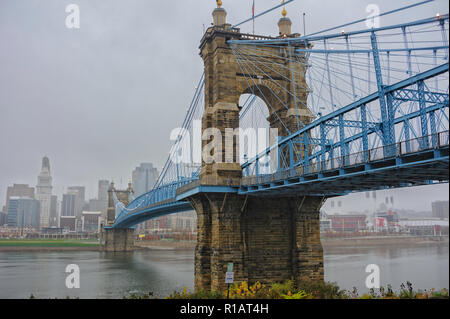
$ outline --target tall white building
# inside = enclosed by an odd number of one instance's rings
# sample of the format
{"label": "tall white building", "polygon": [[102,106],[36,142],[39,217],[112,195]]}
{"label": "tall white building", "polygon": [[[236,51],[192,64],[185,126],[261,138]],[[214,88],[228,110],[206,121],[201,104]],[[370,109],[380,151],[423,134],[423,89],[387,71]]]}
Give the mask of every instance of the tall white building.
{"label": "tall white building", "polygon": [[52,200],[52,179],[50,169],[50,163],[48,157],[45,156],[42,160],[42,166],[41,171],[38,177],[38,182],[36,188],[36,192],[35,197],[40,203],[40,227],[49,227],[50,225],[51,206]]}

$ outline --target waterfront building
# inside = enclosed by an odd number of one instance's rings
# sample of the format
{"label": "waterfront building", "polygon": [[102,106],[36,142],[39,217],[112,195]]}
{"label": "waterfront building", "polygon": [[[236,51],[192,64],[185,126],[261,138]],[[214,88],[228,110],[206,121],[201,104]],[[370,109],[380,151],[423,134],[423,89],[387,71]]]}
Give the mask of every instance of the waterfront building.
{"label": "waterfront building", "polygon": [[69,232],[75,232],[76,228],[76,216],[61,216],[60,219],[60,228],[61,228]]}
{"label": "waterfront building", "polygon": [[92,233],[96,233],[100,232],[102,221],[103,223],[102,212],[100,211],[83,211],[82,214],[82,230],[83,232]]}
{"label": "waterfront building", "polygon": [[62,235],[63,233],[63,228],[55,227],[47,227],[45,228],[41,228],[41,235]]}
{"label": "waterfront building", "polygon": [[197,217],[195,211],[191,211],[182,213],[165,216],[149,220],[147,224],[146,232],[157,232],[161,231],[166,232],[195,232],[197,229]]}
{"label": "waterfront building", "polygon": [[449,218],[449,201],[434,201],[436,202],[432,202],[432,217],[442,219]]}
{"label": "waterfront building", "polygon": [[96,199],[90,199],[87,208],[90,211],[101,211],[102,213],[103,219],[104,217],[105,219],[108,206],[108,197],[109,181],[105,180],[99,180],[98,185],[98,195]]}
{"label": "waterfront building", "polygon": [[6,224],[7,222],[7,214],[4,212],[0,212],[0,227]]}
{"label": "waterfront building", "polygon": [[449,232],[449,220],[423,219],[406,219],[399,221],[399,225],[402,231],[406,232],[412,235],[420,235],[418,236],[427,235],[435,236],[437,235],[441,236],[444,235],[448,236]]}
{"label": "waterfront building", "polygon": [[49,158],[46,155],[42,160],[42,166],[41,171],[38,177],[38,182],[36,188],[36,194],[35,198],[40,202],[40,227],[48,227],[50,224],[51,207],[52,197],[52,179],[51,175]]}
{"label": "waterfront building", "polygon": [[13,186],[8,187],[7,190],[6,199],[6,203],[4,211],[5,213],[8,212],[9,200],[12,197],[20,197],[35,198],[35,189],[27,184],[13,184]]}
{"label": "waterfront building", "polygon": [[31,198],[19,197],[11,197],[9,203],[9,207],[7,219],[7,223],[9,227],[18,227],[20,228],[27,227],[40,228],[40,205],[39,201]]}
{"label": "waterfront building", "polygon": [[72,187],[68,187],[67,192],[69,194],[75,194],[76,196],[76,208],[75,215],[79,221],[80,219],[81,221],[81,214],[85,205],[85,187],[83,186],[70,186]]}
{"label": "waterfront building", "polygon": [[[377,221],[385,220],[381,223],[386,224],[385,227],[387,227],[391,230],[396,227],[398,227],[399,218],[398,213],[390,210],[386,211],[381,211],[374,213],[374,220],[379,220]],[[381,222],[378,223],[378,225],[375,221],[374,224],[375,226],[379,227]]]}
{"label": "waterfront building", "polygon": [[63,194],[63,197],[61,205],[61,216],[59,217],[76,217],[77,205],[77,195],[72,193],[73,194]]}
{"label": "waterfront building", "polygon": [[328,217],[331,221],[331,227],[333,231],[338,232],[357,232],[366,229],[366,215],[328,215]]}
{"label": "waterfront building", "polygon": [[172,226],[175,230],[192,232],[196,231],[197,227],[197,223],[196,212],[194,211],[191,211],[187,212],[173,215],[172,218],[174,218],[170,222]]}
{"label": "waterfront building", "polygon": [[50,217],[49,226],[52,227],[57,227],[58,225],[59,220],[58,211],[58,202],[56,194],[51,196],[50,213]]}
{"label": "waterfront building", "polygon": [[332,230],[332,220],[327,218],[324,218],[320,219],[320,231],[323,232],[328,232]]}

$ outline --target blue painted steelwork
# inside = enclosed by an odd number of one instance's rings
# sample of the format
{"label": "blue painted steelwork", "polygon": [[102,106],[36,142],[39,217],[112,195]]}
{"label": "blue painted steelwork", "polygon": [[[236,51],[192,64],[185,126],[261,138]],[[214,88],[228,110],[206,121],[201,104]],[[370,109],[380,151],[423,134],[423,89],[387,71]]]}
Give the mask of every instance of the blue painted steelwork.
{"label": "blue painted steelwork", "polygon": [[[153,190],[133,200],[126,207],[115,199],[118,212],[113,228],[131,227],[148,219],[193,209],[187,199],[196,194],[216,192],[258,196],[340,196],[351,192],[448,182],[449,148],[449,120],[448,71],[448,44],[445,31],[448,26],[448,14],[396,25],[357,31],[264,40],[229,40],[239,66],[254,94],[266,98],[256,80],[272,81],[273,87],[265,87],[279,104],[287,108],[283,99],[275,93],[276,89],[294,101],[297,121],[297,132],[290,132],[278,116],[289,136],[278,137],[277,142],[255,156],[245,156],[241,164],[243,176],[240,186],[220,186],[202,185],[199,179],[200,165],[177,162],[184,141],[194,136],[193,123],[203,115],[204,74],[199,82],[182,126],[183,130],[176,139],[167,161]],[[276,58],[285,61],[288,76],[278,73],[279,78],[289,81],[290,88],[277,87],[277,82],[269,75],[274,73],[271,62],[257,55],[267,46],[287,48],[289,53]],[[413,27],[436,26],[437,33],[443,31],[441,39],[433,45],[415,45],[407,40]],[[308,86],[300,89],[309,92],[308,106],[299,98],[298,84],[293,63],[302,63],[307,71]],[[404,48],[392,47],[384,40],[385,32],[403,35]],[[249,97],[240,114],[241,121],[251,113],[257,102],[254,97]],[[299,110],[309,108],[315,116],[310,123],[300,123]],[[269,155],[277,158],[277,165],[268,171],[261,160]],[[353,44],[352,39],[358,41],[367,35],[368,42]],[[274,111],[274,107],[265,101],[268,109]],[[407,61],[399,65],[399,56]],[[377,89],[373,92],[366,92],[370,87]],[[333,45],[340,45],[342,49],[334,49]],[[323,95],[322,86],[329,96]],[[440,59],[447,61],[440,65]],[[336,65],[344,66],[340,70]]]}
{"label": "blue painted steelwork", "polygon": [[[281,140],[278,145],[273,145],[253,158],[244,163],[242,166],[244,168],[250,165],[258,159],[262,158],[264,156],[269,152],[276,148],[281,147],[286,143],[299,136],[307,136],[308,132],[321,125],[323,123],[327,123],[335,121],[340,118],[341,123],[344,123],[343,114],[347,113],[368,103],[377,100],[379,97],[379,93],[377,92],[339,109],[327,115],[323,116],[309,125],[307,125],[298,131]],[[384,93],[389,93],[397,91],[427,79],[449,71],[449,64],[444,64],[440,66],[427,71],[392,85],[384,88]],[[355,134],[354,139],[361,138],[362,134]],[[339,140],[339,144],[345,143],[351,140]],[[448,106],[448,96],[444,103]],[[372,133],[374,129],[368,128],[370,133]],[[413,113],[410,117],[415,117]]]}
{"label": "blue painted steelwork", "polygon": [[[309,42],[316,41],[322,41],[325,39],[329,39],[345,37],[346,35],[351,36],[360,35],[365,33],[378,32],[401,28],[404,27],[410,27],[432,23],[438,21],[448,21],[449,15],[445,14],[438,17],[439,18],[435,17],[412,21],[413,22],[404,23],[382,27],[377,28],[365,29],[361,30],[342,33],[343,32],[318,36],[313,36],[309,35],[296,38],[275,39],[259,40],[229,40],[228,43],[231,44],[252,44],[256,45],[267,44],[279,44],[283,45],[288,43],[292,44]],[[448,45],[443,45],[448,49]]]}

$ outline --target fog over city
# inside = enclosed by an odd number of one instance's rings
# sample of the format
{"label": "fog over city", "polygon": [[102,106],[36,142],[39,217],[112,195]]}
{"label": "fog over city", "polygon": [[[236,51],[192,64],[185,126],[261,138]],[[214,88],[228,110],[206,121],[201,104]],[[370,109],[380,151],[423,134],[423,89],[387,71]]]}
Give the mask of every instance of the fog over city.
{"label": "fog over city", "polygon": [[[181,125],[203,69],[198,47],[204,30],[211,22],[211,12],[215,5],[213,0],[158,1],[138,0],[75,0],[71,1],[51,0],[1,0],[0,8],[0,209],[4,204],[7,186],[17,182],[36,186],[43,156],[49,156],[53,181],[53,193],[59,196],[71,185],[87,186],[86,198],[96,197],[98,179],[113,179],[119,188],[125,187],[131,177],[132,170],[142,162],[151,162],[161,169],[167,157],[171,144],[169,139],[171,130]],[[293,30],[303,34],[302,13],[306,12],[306,31],[311,33],[368,16],[365,8],[371,3],[377,3],[383,12],[407,5],[412,1],[362,0],[327,1],[326,6],[319,0],[301,0],[286,7],[293,24]],[[448,184],[437,185],[377,192],[378,204],[383,202],[386,196],[395,196],[394,207],[424,211],[431,211],[431,201],[448,199]],[[447,13],[449,9],[448,0],[439,0],[410,10],[406,17],[403,13],[381,18],[381,26],[434,16],[438,12]],[[237,23],[251,17],[252,1],[224,0],[230,23]],[[256,34],[276,35],[281,9],[256,20]],[[343,211],[369,210],[374,201],[368,201],[364,194],[354,194],[341,198]],[[68,29],[65,25],[65,6],[74,2],[80,6],[80,29]],[[256,0],[256,13],[260,12],[278,4],[277,0]],[[252,26],[250,22],[241,27],[244,32],[251,32]]]}

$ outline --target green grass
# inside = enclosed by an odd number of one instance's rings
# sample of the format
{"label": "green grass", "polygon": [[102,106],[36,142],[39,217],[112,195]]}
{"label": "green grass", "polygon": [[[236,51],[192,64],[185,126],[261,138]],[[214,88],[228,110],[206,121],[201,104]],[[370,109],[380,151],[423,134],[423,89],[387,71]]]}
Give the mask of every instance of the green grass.
{"label": "green grass", "polygon": [[54,239],[0,239],[0,247],[94,247],[100,245],[91,241],[74,240]]}

